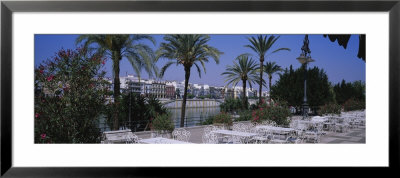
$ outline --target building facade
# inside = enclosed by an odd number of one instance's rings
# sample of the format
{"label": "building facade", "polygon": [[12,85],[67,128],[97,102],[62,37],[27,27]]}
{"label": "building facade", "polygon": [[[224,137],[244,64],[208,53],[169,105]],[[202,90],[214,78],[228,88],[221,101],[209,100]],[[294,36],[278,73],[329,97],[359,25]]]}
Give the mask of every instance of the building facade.
{"label": "building facade", "polygon": [[166,98],[173,99],[175,99],[176,98],[175,93],[175,87],[172,85],[166,85],[165,88],[165,92]]}
{"label": "building facade", "polygon": [[166,96],[165,90],[166,86],[166,83],[165,82],[157,81],[153,81],[151,85],[150,96],[158,98],[165,98]]}

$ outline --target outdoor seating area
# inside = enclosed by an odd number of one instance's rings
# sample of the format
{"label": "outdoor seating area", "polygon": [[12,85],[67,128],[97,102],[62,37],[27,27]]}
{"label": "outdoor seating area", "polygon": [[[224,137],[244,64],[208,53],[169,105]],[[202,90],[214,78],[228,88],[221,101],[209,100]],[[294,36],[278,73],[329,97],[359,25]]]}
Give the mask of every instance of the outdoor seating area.
{"label": "outdoor seating area", "polygon": [[290,144],[313,143],[326,143],[320,140],[329,140],[329,136],[333,138],[342,136],[356,129],[365,129],[365,111],[355,111],[351,112],[345,112],[339,115],[314,116],[304,120],[300,117],[292,117],[291,121],[288,127],[280,126],[272,121],[265,121],[257,123],[249,122],[234,122],[231,127],[222,127],[218,125],[209,125],[201,127],[175,128],[170,135],[166,134],[146,136],[137,136],[141,133],[134,133],[130,130],[110,131],[103,133],[103,139],[102,143],[106,144],[115,143],[138,144],[226,144]]}

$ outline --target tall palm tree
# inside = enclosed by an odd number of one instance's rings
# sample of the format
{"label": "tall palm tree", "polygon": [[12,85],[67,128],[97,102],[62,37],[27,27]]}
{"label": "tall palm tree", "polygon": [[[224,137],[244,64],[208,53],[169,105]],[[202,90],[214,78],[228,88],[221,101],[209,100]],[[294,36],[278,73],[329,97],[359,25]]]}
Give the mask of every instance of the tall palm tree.
{"label": "tall palm tree", "polygon": [[[258,55],[260,62],[260,69],[259,92],[259,103],[261,103],[262,85],[263,77],[262,79],[263,73],[263,63],[266,56],[265,57],[266,54],[271,48],[279,38],[280,36],[274,37],[276,36],[270,35],[267,40],[267,35],[263,36],[264,35],[258,35],[257,38],[253,37],[249,38],[248,39],[251,44],[252,45],[245,45],[245,47],[247,47],[251,49]],[[282,50],[285,50],[290,51],[290,49],[288,48],[280,48],[271,52],[270,54],[272,54]]]}
{"label": "tall palm tree", "polygon": [[209,62],[209,58],[213,58],[218,65],[219,61],[219,58],[222,53],[217,49],[206,44],[210,39],[209,35],[191,34],[178,34],[176,35],[165,35],[163,39],[167,42],[162,42],[159,49],[157,52],[157,58],[165,58],[169,60],[161,69],[160,73],[160,77],[162,77],[169,66],[173,64],[180,65],[184,66],[185,76],[185,84],[181,115],[180,127],[184,127],[185,112],[187,93],[188,85],[190,76],[191,68],[194,65],[197,69],[200,78],[201,76],[201,70],[199,65],[201,64],[204,71],[206,73],[205,62]]}
{"label": "tall palm tree", "polygon": [[242,105],[243,109],[247,109],[246,87],[246,83],[248,83],[250,87],[252,87],[252,83],[254,83],[258,80],[257,73],[258,65],[251,57],[249,60],[249,56],[245,54],[242,54],[237,57],[234,62],[234,66],[229,66],[229,64],[226,68],[226,72],[223,72],[222,75],[226,75],[226,79],[227,85],[231,84],[235,87],[239,81],[242,81],[243,93],[242,100],[243,104]]}
{"label": "tall palm tree", "polygon": [[[271,89],[272,75],[278,72],[281,72],[282,70],[282,68],[274,62],[267,62],[265,66],[264,67],[264,72],[268,75],[269,83],[269,93],[271,94]],[[269,102],[271,102],[271,96],[269,98]]]}
{"label": "tall palm tree", "polygon": [[113,72],[114,82],[114,101],[115,107],[113,119],[113,130],[119,130],[119,114],[118,110],[120,101],[120,81],[119,77],[120,69],[120,62],[124,57],[128,59],[137,75],[140,76],[141,69],[144,68],[149,75],[152,76],[154,72],[157,76],[157,68],[155,64],[155,55],[153,50],[148,46],[140,42],[143,40],[148,40],[155,45],[155,41],[152,36],[146,35],[104,35],[101,34],[97,35],[80,35],[76,40],[76,44],[83,42],[83,47],[94,50],[99,54],[110,57],[112,61]]}

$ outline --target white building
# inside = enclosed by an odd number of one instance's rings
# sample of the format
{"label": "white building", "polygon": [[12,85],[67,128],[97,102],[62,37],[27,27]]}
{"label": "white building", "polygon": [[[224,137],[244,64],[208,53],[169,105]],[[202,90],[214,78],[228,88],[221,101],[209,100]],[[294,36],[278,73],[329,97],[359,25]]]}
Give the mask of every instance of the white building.
{"label": "white building", "polygon": [[178,98],[182,98],[184,94],[185,83],[184,79],[182,82],[178,83],[176,83],[175,90],[178,90],[179,91],[179,95]]}
{"label": "white building", "polygon": [[267,91],[262,91],[262,97],[269,97],[269,92]]}

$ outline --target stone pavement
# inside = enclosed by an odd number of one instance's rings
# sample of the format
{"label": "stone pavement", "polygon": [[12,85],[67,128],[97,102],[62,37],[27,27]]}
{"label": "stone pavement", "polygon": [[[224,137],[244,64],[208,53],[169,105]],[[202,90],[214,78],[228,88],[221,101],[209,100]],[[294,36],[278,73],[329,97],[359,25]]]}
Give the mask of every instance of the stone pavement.
{"label": "stone pavement", "polygon": [[[365,126],[359,126],[361,127],[349,129],[349,131],[345,133],[338,133],[325,131],[326,134],[321,136],[321,140],[319,144],[365,144],[366,142],[366,131]],[[190,131],[191,135],[190,137],[189,142],[196,143],[202,143],[202,137],[204,130],[204,126],[195,126],[193,127],[186,127],[185,129],[189,131]],[[150,132],[136,132],[135,134],[140,138],[150,138]]]}
{"label": "stone pavement", "polygon": [[336,143],[353,144],[366,143],[366,131],[365,126],[359,126],[361,127],[351,129],[346,133],[341,133],[327,132],[326,135],[322,136],[321,139],[321,143],[335,144]]}

